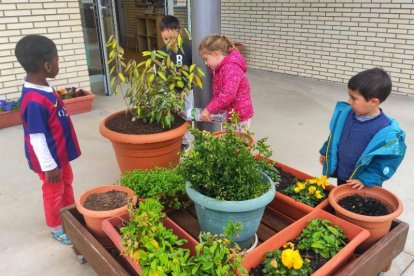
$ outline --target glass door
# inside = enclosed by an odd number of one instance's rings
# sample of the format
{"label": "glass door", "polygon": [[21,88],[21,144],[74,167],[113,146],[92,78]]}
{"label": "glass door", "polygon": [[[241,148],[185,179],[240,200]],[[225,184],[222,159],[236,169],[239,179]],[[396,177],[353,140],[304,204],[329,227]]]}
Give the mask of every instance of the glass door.
{"label": "glass door", "polygon": [[111,35],[118,37],[117,25],[115,0],[96,0],[96,15],[98,26],[98,35],[100,43],[101,53],[101,58],[103,66],[104,83],[106,94],[110,95],[113,93],[113,89],[110,86],[110,81],[111,77],[109,73],[109,68],[107,63],[108,57],[108,53],[107,49],[105,45],[107,41]]}
{"label": "glass door", "polygon": [[98,37],[97,24],[97,19],[95,15],[95,11],[96,9],[93,0],[80,0],[80,8],[82,29],[84,38],[86,56],[91,89],[95,94],[106,94],[104,83],[103,70],[103,65],[101,55],[100,45]]}

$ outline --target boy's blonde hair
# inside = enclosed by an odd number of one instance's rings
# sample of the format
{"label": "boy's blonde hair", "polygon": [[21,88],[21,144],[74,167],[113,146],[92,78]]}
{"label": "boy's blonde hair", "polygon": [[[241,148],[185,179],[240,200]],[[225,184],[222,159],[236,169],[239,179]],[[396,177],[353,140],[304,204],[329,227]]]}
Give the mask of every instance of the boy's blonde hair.
{"label": "boy's blonde hair", "polygon": [[232,42],[230,38],[224,35],[207,35],[201,42],[199,46],[199,53],[200,55],[209,54],[213,53],[215,51],[219,51],[224,55],[228,55],[232,49],[235,49],[234,43]]}

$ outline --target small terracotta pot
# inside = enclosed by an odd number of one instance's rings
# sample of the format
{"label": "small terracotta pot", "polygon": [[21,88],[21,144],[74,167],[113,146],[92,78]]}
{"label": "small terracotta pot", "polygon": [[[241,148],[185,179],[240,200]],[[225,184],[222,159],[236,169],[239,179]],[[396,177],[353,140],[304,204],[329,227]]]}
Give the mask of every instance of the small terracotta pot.
{"label": "small terracotta pot", "polygon": [[311,275],[316,276],[331,275],[351,258],[355,248],[369,236],[369,232],[367,230],[353,224],[320,209],[316,209],[295,222],[262,243],[244,257],[242,264],[248,271],[260,264],[263,261],[265,253],[281,248],[286,242],[293,240],[297,237],[306,226],[311,219],[329,219],[333,224],[337,225],[343,229],[345,234],[349,241],[349,243],[343,248],[325,264]]}
{"label": "small terracotta pot", "polygon": [[113,146],[120,170],[122,172],[135,169],[152,169],[155,167],[166,167],[170,165],[177,165],[179,161],[179,153],[181,149],[182,139],[184,135],[188,130],[188,124],[186,121],[180,126],[174,129],[159,133],[142,135],[124,134],[113,131],[106,127],[106,122],[117,115],[125,112],[126,111],[121,111],[112,114],[103,120],[100,124],[99,128],[101,135],[102,135],[111,141]]}
{"label": "small terracotta pot", "polygon": [[[106,219],[102,222],[102,230],[106,233],[118,250],[120,252],[122,252],[122,238],[120,234],[117,229],[130,221],[130,217],[128,213],[124,213],[118,216]],[[174,221],[167,217],[162,220],[165,227],[173,230],[174,234],[180,239],[184,239],[188,241],[180,247],[184,248],[189,249],[191,254],[194,255],[196,254],[195,247],[198,243],[193,237],[178,225]],[[121,258],[125,258],[129,264],[132,269],[139,275],[141,275],[142,270],[139,264],[135,263],[130,257],[126,256],[121,256]]]}
{"label": "small terracotta pot", "polygon": [[[357,190],[348,185],[341,185],[331,191],[328,198],[330,204],[335,210],[335,214],[340,217],[364,228],[370,231],[370,238],[365,241],[358,249],[360,251],[364,251],[385,235],[390,231],[392,221],[402,213],[403,209],[402,203],[398,197],[384,188],[376,187],[365,188],[361,190]],[[391,214],[382,216],[371,216],[361,215],[347,210],[339,205],[338,201],[345,197],[349,196],[357,194],[363,197],[370,197],[375,199],[386,205]]]}
{"label": "small terracotta pot", "polygon": [[105,185],[103,186],[99,186],[89,190],[82,194],[79,199],[76,203],[76,207],[78,211],[82,214],[85,220],[86,225],[92,234],[105,246],[110,246],[111,242],[110,241],[101,227],[102,220],[112,217],[117,216],[123,213],[127,212],[128,208],[127,204],[119,208],[111,210],[103,211],[97,211],[84,208],[84,203],[88,197],[88,196],[92,194],[103,193],[114,190],[123,192],[127,193],[129,197],[132,197],[132,204],[136,204],[137,200],[134,191],[126,187],[118,185]]}

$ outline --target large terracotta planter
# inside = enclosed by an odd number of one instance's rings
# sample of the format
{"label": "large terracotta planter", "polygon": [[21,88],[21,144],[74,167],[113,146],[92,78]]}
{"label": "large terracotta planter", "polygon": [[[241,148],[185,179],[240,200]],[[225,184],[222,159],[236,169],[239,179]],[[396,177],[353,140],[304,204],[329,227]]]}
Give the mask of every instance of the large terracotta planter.
{"label": "large terracotta planter", "polygon": [[[348,185],[341,185],[332,190],[329,196],[329,203],[335,210],[336,215],[344,219],[369,230],[370,234],[370,238],[365,241],[357,250],[364,251],[367,249],[390,231],[392,221],[402,213],[403,209],[402,203],[398,197],[384,188],[376,187],[365,188],[361,190],[357,190]],[[375,199],[386,205],[391,214],[382,216],[369,216],[357,214],[347,210],[339,205],[338,201],[345,197],[349,196],[357,194],[363,197],[370,197]]]}
{"label": "large terracotta planter", "polygon": [[[117,229],[123,225],[127,224],[130,219],[129,213],[124,213],[118,216],[106,219],[102,222],[102,229],[111,240],[118,250],[122,253],[122,239],[120,234]],[[175,235],[180,239],[184,239],[189,241],[181,246],[188,249],[189,249],[192,255],[195,255],[195,247],[198,242],[190,235],[178,225],[173,221],[167,217],[163,219],[163,223],[166,228],[172,229]],[[132,269],[139,275],[141,275],[141,267],[136,263],[128,256],[123,256],[127,261]]]}
{"label": "large terracotta planter", "polygon": [[265,184],[266,181],[271,183],[271,188],[265,193],[257,198],[241,201],[234,201],[218,200],[204,195],[192,188],[190,182],[186,182],[186,192],[190,199],[194,201],[197,216],[201,231],[205,232],[209,232],[213,234],[221,234],[226,225],[229,220],[235,222],[239,221],[242,225],[243,229],[238,234],[234,241],[237,242],[242,249],[250,248],[253,242],[266,206],[274,197],[276,191],[272,182],[268,176],[262,173],[262,180]]}
{"label": "large terracotta planter", "polygon": [[184,135],[188,130],[188,123],[185,122],[177,128],[160,133],[155,134],[137,135],[119,133],[111,130],[106,127],[106,122],[115,116],[126,111],[120,111],[109,116],[102,121],[99,127],[100,133],[105,137],[111,141],[115,152],[119,167],[122,172],[134,169],[151,169],[155,167],[165,167],[178,164],[179,160],[179,153],[181,149],[182,139]]}
{"label": "large terracotta planter", "polygon": [[105,219],[116,216],[117,216],[128,211],[127,205],[116,209],[105,211],[96,211],[87,209],[84,207],[84,203],[90,194],[102,193],[114,190],[124,192],[128,194],[132,199],[132,203],[136,204],[137,200],[134,191],[126,187],[118,185],[105,185],[103,186],[99,186],[91,189],[82,194],[79,199],[76,203],[76,207],[78,211],[82,214],[85,220],[86,225],[92,234],[105,246],[110,246],[111,242],[110,241],[101,227],[102,221]]}
{"label": "large terracotta planter", "polygon": [[[297,220],[301,218],[309,213],[315,209],[322,209],[326,210],[329,206],[329,203],[327,198],[322,201],[316,206],[312,207],[296,200],[286,195],[279,191],[275,196],[275,198],[268,206],[271,210],[273,212],[277,214],[281,217],[288,221],[292,222]],[[312,176],[288,166],[282,163],[271,160],[270,161],[274,163],[278,169],[291,174],[300,180],[304,180],[313,178]],[[331,190],[335,187],[331,186],[328,186],[327,189]]]}
{"label": "large terracotta planter", "polygon": [[92,93],[87,91],[85,96],[83,96],[74,98],[66,99],[63,100],[66,110],[67,111],[69,115],[75,115],[80,113],[89,112],[92,108],[92,103],[96,96]]}
{"label": "large terracotta planter", "polygon": [[14,110],[12,111],[1,111],[0,114],[0,129],[21,124],[20,110]]}
{"label": "large terracotta planter", "polygon": [[349,243],[319,269],[312,274],[314,276],[320,276],[331,275],[351,258],[356,247],[369,237],[369,231],[320,209],[315,209],[313,211],[279,232],[247,254],[242,263],[245,268],[249,271],[258,265],[263,261],[263,257],[265,253],[281,248],[286,242],[293,240],[297,237],[306,226],[310,220],[315,218],[322,219],[329,219],[334,224],[342,228],[349,241]]}

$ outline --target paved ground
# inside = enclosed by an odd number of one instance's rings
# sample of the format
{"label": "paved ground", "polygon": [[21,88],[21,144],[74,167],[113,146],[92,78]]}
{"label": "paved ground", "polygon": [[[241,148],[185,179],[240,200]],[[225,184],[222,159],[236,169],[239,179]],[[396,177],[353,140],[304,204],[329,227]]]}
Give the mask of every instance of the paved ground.
{"label": "paved ground", "polygon": [[[80,266],[69,246],[64,246],[51,239],[47,228],[44,223],[41,195],[41,183],[36,175],[29,170],[24,157],[21,125],[0,130],[1,157],[0,162],[0,181],[2,188],[0,192],[0,261],[1,275],[96,275],[87,263]],[[318,177],[322,172],[318,160],[318,151],[321,144],[328,134],[328,123],[335,103],[339,100],[347,100],[346,86],[333,84],[314,80],[258,71],[252,71],[248,74],[251,82],[255,112],[251,128],[256,134],[256,138],[268,137],[274,152],[272,158]],[[75,177],[74,184],[76,197],[89,188],[103,184],[115,183],[118,179],[119,172],[110,143],[99,134],[98,125],[105,116],[124,107],[120,97],[98,96],[95,101],[93,111],[72,117],[78,136],[83,154],[80,158],[72,163]],[[393,95],[383,104],[383,110],[389,115],[397,119],[406,131],[408,150],[404,161],[392,180],[385,183],[384,187],[393,191],[403,200],[405,210],[399,218],[413,225],[414,213],[410,212],[414,206],[414,195],[410,190],[412,185],[414,157],[412,150],[414,143],[413,133],[414,129],[414,97]],[[411,227],[405,250],[394,260],[392,268],[386,275],[414,275],[414,232]]]}

